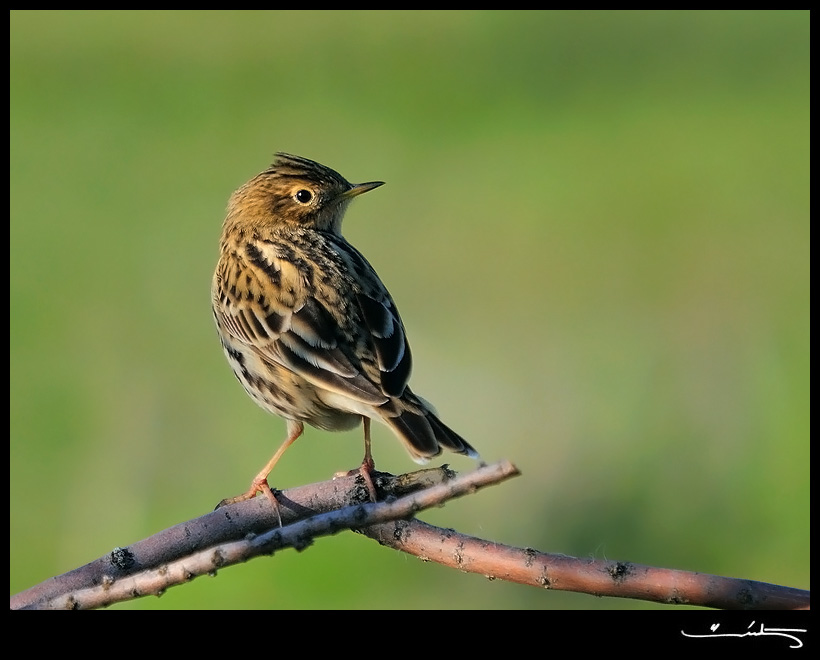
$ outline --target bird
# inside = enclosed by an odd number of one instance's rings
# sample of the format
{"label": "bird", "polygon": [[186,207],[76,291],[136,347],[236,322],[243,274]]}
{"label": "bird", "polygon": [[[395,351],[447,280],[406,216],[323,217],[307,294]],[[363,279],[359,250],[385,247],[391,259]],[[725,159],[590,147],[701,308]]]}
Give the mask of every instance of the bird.
{"label": "bird", "polygon": [[386,423],[417,463],[424,463],[445,449],[480,460],[479,454],[465,439],[442,422],[433,406],[409,388],[412,358],[403,323],[393,299],[370,262],[342,236],[342,220],[352,199],[384,184],[380,181],[352,184],[333,169],[301,156],[278,152],[272,165],[238,188],[229,199],[219,244],[219,257],[212,282],[212,310],[221,344],[234,374],[249,396],[262,408],[286,420],[286,438],[243,494],[222,500],[217,508],[263,495],[279,508],[267,478],[287,448],[303,434],[305,424],[327,431],[344,431],[363,426],[365,452],[360,471],[373,502],[377,497],[371,476],[375,465],[371,453],[370,421]]}

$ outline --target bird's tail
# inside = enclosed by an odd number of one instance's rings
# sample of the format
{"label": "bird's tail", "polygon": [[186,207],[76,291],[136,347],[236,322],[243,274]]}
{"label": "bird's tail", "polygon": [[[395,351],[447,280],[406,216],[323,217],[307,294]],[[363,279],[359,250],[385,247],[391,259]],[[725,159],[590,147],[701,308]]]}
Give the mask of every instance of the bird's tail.
{"label": "bird's tail", "polygon": [[480,460],[480,456],[468,442],[439,419],[435,410],[430,404],[416,395],[406,388],[401,398],[392,400],[380,408],[383,420],[401,440],[413,459],[419,463],[425,463],[431,458],[441,453],[442,448]]}

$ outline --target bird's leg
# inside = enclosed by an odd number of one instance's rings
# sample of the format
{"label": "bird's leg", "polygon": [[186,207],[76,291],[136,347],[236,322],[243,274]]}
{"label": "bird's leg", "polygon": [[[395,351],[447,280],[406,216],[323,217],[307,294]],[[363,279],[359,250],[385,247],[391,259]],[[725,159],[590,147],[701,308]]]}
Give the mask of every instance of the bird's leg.
{"label": "bird's leg", "polygon": [[359,471],[364,481],[370,496],[371,502],[376,502],[376,492],[371,475],[375,467],[371,452],[370,425],[370,418],[362,416],[363,424],[365,448],[365,454],[361,465]]}
{"label": "bird's leg", "polygon": [[254,478],[248,491],[238,496],[222,500],[216,508],[250,499],[260,492],[267,497],[277,514],[281,527],[281,517],[278,503],[267,481],[268,476],[278,461],[287,449],[302,433],[304,429],[304,423],[288,420],[287,426],[288,436],[265,466]]}

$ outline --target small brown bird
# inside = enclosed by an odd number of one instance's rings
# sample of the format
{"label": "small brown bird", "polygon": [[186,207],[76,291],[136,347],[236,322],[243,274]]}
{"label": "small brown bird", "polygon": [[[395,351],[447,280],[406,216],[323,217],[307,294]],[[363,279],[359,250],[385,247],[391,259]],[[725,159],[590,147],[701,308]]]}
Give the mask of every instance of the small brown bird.
{"label": "small brown bird", "polygon": [[351,199],[384,184],[380,181],[352,185],[336,171],[308,159],[279,152],[272,166],[250,180],[231,196],[222,230],[219,259],[212,284],[213,312],[223,349],[238,380],[258,406],[287,420],[287,438],[243,495],[222,501],[220,505],[246,500],[261,491],[277,506],[266,478],[286,449],[303,433],[304,423],[329,431],[349,430],[363,422],[365,454],[360,470],[373,499],[376,497],[370,474],[374,466],[370,446],[370,419],[378,420],[390,427],[418,463],[440,454],[442,447],[478,459],[476,451],[461,437],[441,422],[432,406],[410,390],[411,355],[400,316],[392,298],[369,262],[341,234],[341,222]]}

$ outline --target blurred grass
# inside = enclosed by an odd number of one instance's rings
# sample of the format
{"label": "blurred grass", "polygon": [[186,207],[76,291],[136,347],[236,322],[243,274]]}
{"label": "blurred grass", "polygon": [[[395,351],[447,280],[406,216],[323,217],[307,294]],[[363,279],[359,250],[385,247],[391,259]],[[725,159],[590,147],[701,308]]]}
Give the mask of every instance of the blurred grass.
{"label": "blurred grass", "polygon": [[[400,305],[415,353],[414,386],[490,460],[507,456],[524,470],[521,479],[424,515],[425,520],[498,541],[575,555],[627,560],[809,588],[809,12],[91,12],[11,11],[10,21],[10,593],[209,510],[219,499],[242,490],[282,438],[285,424],[257,409],[236,384],[220,351],[209,312],[209,285],[228,194],[283,150],[318,159],[354,180],[384,179],[388,185],[352,206],[345,235],[371,259]],[[320,541],[306,553],[285,552],[120,608],[587,608],[643,606],[486,581],[399,556],[351,534]],[[333,435],[310,429],[273,474],[280,488],[322,479],[361,460],[359,433]],[[397,442],[379,427],[374,446],[378,466],[396,473],[414,468]],[[465,458],[446,456],[459,471],[472,467]]]}

